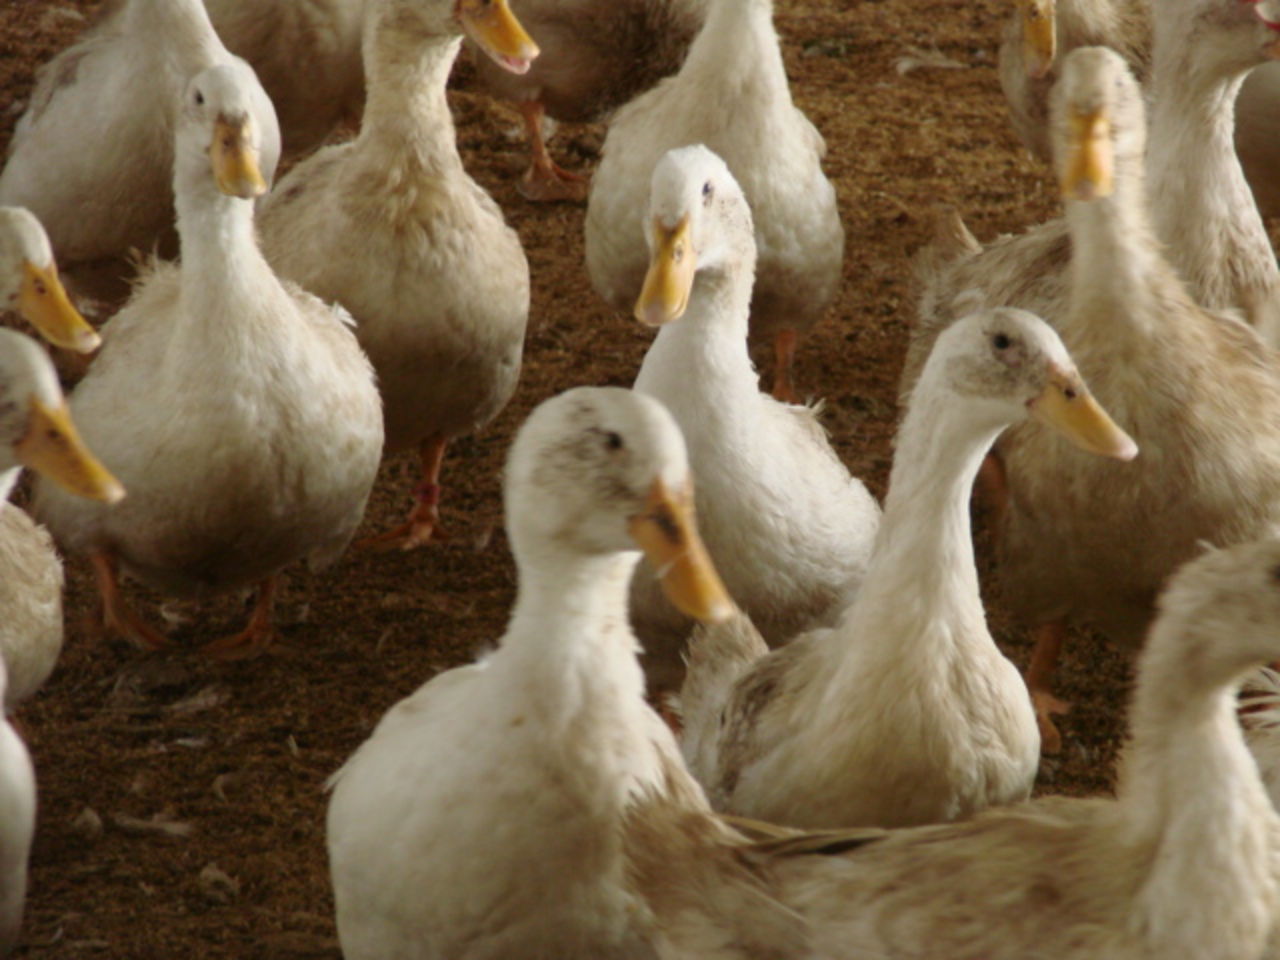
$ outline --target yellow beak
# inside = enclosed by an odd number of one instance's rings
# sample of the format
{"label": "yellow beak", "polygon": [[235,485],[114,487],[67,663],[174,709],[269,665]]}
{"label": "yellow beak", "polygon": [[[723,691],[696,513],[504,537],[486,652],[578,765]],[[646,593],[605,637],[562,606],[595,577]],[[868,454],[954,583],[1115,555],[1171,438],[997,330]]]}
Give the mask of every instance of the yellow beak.
{"label": "yellow beak", "polygon": [[541,51],[512,12],[506,0],[458,0],[457,12],[464,29],[489,57],[508,70],[517,74],[525,74]]}
{"label": "yellow beak", "polygon": [[1030,410],[1034,417],[1065,436],[1078,447],[1088,452],[1125,461],[1133,459],[1138,454],[1138,447],[1131,437],[1116,424],[1102,407],[1094,400],[1077,373],[1071,372],[1055,371],[1042,394],[1030,403]]}
{"label": "yellow beak", "polygon": [[59,278],[55,263],[43,269],[27,261],[23,263],[23,277],[19,292],[18,307],[20,314],[49,342],[56,346],[82,353],[92,352],[101,344],[100,336],[83,318],[72,304]]}
{"label": "yellow beak", "polygon": [[215,122],[214,137],[210,150],[215,179],[221,191],[226,194],[244,199],[253,199],[265,193],[268,187],[260,171],[256,148],[252,145],[248,120],[233,121],[221,116]]}
{"label": "yellow beak", "polygon": [[118,502],[125,494],[124,488],[85,446],[72,422],[66,403],[51,409],[32,396],[27,433],[14,448],[19,463],[51,479],[73,494],[108,503]]}
{"label": "yellow beak", "polygon": [[1027,0],[1022,12],[1023,18],[1023,49],[1027,75],[1034,79],[1042,79],[1051,71],[1056,55],[1056,25],[1052,6],[1041,6],[1038,0]]}
{"label": "yellow beak", "polygon": [[652,259],[634,312],[637,319],[650,326],[658,326],[679,318],[686,310],[696,271],[697,259],[689,238],[690,220],[687,214],[673,228],[667,229],[656,217],[653,223],[654,239]]}
{"label": "yellow beak", "polygon": [[660,478],[652,487],[643,512],[629,520],[629,531],[656,571],[665,593],[674,606],[687,615],[705,623],[719,623],[731,616],[735,608],[698,534],[695,522],[691,487],[672,493]]}
{"label": "yellow beak", "polygon": [[1082,113],[1071,110],[1068,117],[1069,135],[1067,162],[1061,185],[1063,196],[1083,201],[1109,196],[1113,189],[1113,171],[1114,161],[1109,119],[1104,112]]}

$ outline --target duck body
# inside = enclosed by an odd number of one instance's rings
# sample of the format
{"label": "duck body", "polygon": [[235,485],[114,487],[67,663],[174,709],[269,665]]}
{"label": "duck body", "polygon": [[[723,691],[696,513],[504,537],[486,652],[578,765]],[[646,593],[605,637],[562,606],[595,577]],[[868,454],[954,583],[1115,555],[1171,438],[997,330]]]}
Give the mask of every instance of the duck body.
{"label": "duck body", "polygon": [[18,507],[6,502],[0,502],[0,612],[0,656],[8,676],[3,712],[8,713],[42,686],[54,669],[63,645],[63,619],[62,596],[64,581],[63,569],[49,534]]}
{"label": "duck body", "polygon": [[[631,310],[647,270],[643,219],[648,182],[659,157],[675,147],[702,143],[725,161],[746,197],[752,212],[758,257],[750,311],[750,332],[761,337],[800,332],[815,324],[835,297],[840,282],[844,238],[832,185],[820,168],[825,145],[819,132],[792,102],[769,0],[716,0],[680,71],[619,110],[612,119],[592,186],[585,225],[587,266],[594,288],[615,309]],[[780,380],[787,384],[788,348],[779,346]]]}
{"label": "duck body", "polygon": [[[703,536],[729,590],[770,643],[782,642],[824,617],[861,583],[879,520],[879,506],[860,481],[852,477],[831,448],[813,409],[782,403],[760,391],[746,342],[755,252],[750,209],[726,165],[705,147],[671,150],[654,170],[651,209],[673,224],[689,216],[692,245],[685,255],[698,260],[684,314],[663,324],[642,364],[634,389],[661,400],[680,424],[699,483],[696,493]],[[683,640],[693,625],[663,598],[651,568],[640,568],[632,592],[633,618],[647,646],[656,627]],[[663,257],[655,240],[654,264]]]}
{"label": "duck body", "polygon": [[[17,126],[0,180],[0,203],[25,206],[43,222],[62,265],[126,256],[132,247],[145,252],[173,239],[173,135],[182,93],[189,78],[204,68],[235,59],[223,48],[199,0],[128,0],[42,69],[28,109]],[[265,143],[259,163],[269,179],[279,153],[278,133],[274,141]]]}
{"label": "duck body", "polygon": [[[460,45],[460,36],[442,38],[425,32],[394,3],[382,3],[388,14],[375,20],[368,35],[370,98],[361,135],[351,142],[325,148],[294,169],[265,202],[260,221],[263,249],[275,269],[324,299],[341,303],[356,319],[357,337],[374,365],[383,399],[388,452],[413,445],[436,433],[450,439],[485,426],[507,403],[518,381],[529,306],[529,269],[517,234],[506,225],[498,205],[464,172],[443,87]],[[354,235],[362,238],[357,250],[349,242]]]}
{"label": "duck body", "polygon": [[[34,834],[36,809],[36,789],[34,773],[29,753],[8,720],[0,715],[0,956],[8,956],[18,942],[25,903],[28,859]],[[4,664],[0,662],[0,686],[3,682]]]}
{"label": "duck body", "polygon": [[548,401],[533,413],[512,447],[506,481],[508,526],[520,576],[512,618],[496,652],[477,664],[442,673],[393,708],[333,779],[327,831],[340,937],[345,957],[463,958],[480,957],[648,958],[657,956],[652,916],[631,889],[622,854],[622,820],[629,797],[651,790],[706,810],[698,790],[681,765],[673,736],[644,700],[644,684],[626,614],[626,590],[637,558],[627,534],[651,523],[650,508],[671,519],[682,547],[697,540],[681,510],[670,513],[666,491],[682,491],[688,478],[677,428],[657,402],[622,390],[581,388]]}
{"label": "duck body", "polygon": [[251,202],[222,193],[211,175],[207,139],[218,90],[242,113],[246,131],[271,120],[253,113],[252,72],[242,65],[208,70],[192,81],[174,173],[184,257],[180,266],[156,265],[108,328],[107,343],[70,402],[91,441],[131,488],[125,512],[87,509],[46,484],[37,487],[35,508],[67,550],[110,553],[137,578],[171,594],[198,596],[253,582],[306,555],[317,565],[335,559],[359,524],[383,445],[380,406],[369,363],[360,352],[346,315],[274,276],[255,243]]}
{"label": "duck body", "polygon": [[228,49],[251,64],[276,108],[282,135],[282,146],[292,156],[302,155],[320,144],[345,116],[358,116],[364,89],[361,46],[366,0],[258,0],[252,4],[235,0],[204,0],[211,22]]}

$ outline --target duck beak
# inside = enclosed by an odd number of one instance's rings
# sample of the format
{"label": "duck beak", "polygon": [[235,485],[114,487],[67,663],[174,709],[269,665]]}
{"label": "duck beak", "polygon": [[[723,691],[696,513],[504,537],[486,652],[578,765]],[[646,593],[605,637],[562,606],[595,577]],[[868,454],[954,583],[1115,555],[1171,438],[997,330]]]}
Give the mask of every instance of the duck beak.
{"label": "duck beak", "polygon": [[1023,41],[1024,59],[1027,75],[1033,79],[1043,79],[1052,68],[1056,54],[1056,26],[1052,8],[1044,6],[1037,0],[1025,0],[1022,11]]}
{"label": "duck beak", "polygon": [[654,233],[653,254],[634,313],[638,320],[650,326],[659,326],[678,318],[686,311],[696,271],[697,258],[690,241],[690,218],[687,213],[673,228],[667,228],[655,217],[652,227]]}
{"label": "duck beak", "polygon": [[97,332],[87,323],[72,304],[59,278],[55,263],[43,268],[27,261],[22,264],[23,275],[18,298],[18,311],[48,342],[60,347],[82,353],[90,353],[100,345],[101,339]]}
{"label": "duck beak", "polygon": [[31,400],[27,433],[14,448],[19,463],[51,479],[73,494],[107,503],[117,503],[125,494],[125,490],[83,443],[72,421],[66,403],[52,409],[33,396]]}
{"label": "duck beak", "polygon": [[220,115],[215,122],[214,137],[210,150],[215,179],[220,190],[225,194],[243,199],[253,199],[264,194],[269,189],[259,167],[257,150],[252,144],[248,119],[234,120]]}
{"label": "duck beak", "polygon": [[1110,124],[1108,116],[1102,110],[1084,113],[1071,109],[1068,116],[1069,132],[1067,164],[1061,183],[1064,198],[1087,201],[1111,195],[1113,188],[1113,148],[1110,137]]}
{"label": "duck beak", "polygon": [[464,29],[489,57],[506,69],[517,74],[525,74],[541,51],[512,12],[506,0],[457,0],[456,13]]}
{"label": "duck beak", "polygon": [[665,594],[675,607],[687,615],[704,623],[718,623],[730,618],[735,608],[698,534],[695,521],[691,486],[672,493],[660,478],[652,487],[643,512],[629,520],[629,532],[656,571]]}
{"label": "duck beak", "polygon": [[1138,454],[1138,447],[1131,437],[1116,424],[1102,407],[1094,400],[1078,374],[1073,371],[1054,370],[1044,391],[1028,405],[1032,416],[1064,435],[1078,447],[1088,452],[1124,461],[1132,460]]}

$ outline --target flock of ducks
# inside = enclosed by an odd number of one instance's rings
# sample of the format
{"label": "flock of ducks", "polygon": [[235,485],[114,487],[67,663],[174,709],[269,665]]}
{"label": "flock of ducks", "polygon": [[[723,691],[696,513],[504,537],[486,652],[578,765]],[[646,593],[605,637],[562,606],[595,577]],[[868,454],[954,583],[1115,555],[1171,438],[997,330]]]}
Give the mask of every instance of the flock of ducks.
{"label": "flock of ducks", "polygon": [[[482,83],[520,105],[534,156],[521,191],[535,199],[586,199],[586,266],[601,297],[659,330],[631,389],[577,387],[541,403],[516,435],[505,471],[505,510],[519,581],[509,625],[490,656],[437,676],[396,705],[332,779],[327,834],[339,938],[346,957],[715,958],[1280,958],[1280,680],[1263,666],[1280,657],[1280,276],[1258,210],[1268,187],[1239,161],[1256,129],[1231,106],[1252,68],[1280,55],[1280,5],[1273,0],[1168,0],[1158,16],[1139,0],[1020,0],[1004,42],[1001,73],[1020,135],[1055,163],[1064,217],[982,247],[953,213],[923,256],[890,490],[882,508],[832,451],[815,409],[795,403],[794,346],[837,296],[844,240],[820,135],[791,100],[769,0],[423,0],[115,0],[83,38],[44,67],[0,178],[0,298],[52,345],[94,356],[67,402],[47,354],[27,335],[0,329],[0,504],[24,467],[34,471],[33,513],[0,509],[0,687],[8,714],[48,678],[62,644],[60,549],[93,565],[103,625],[147,650],[170,641],[119,589],[123,575],[196,600],[251,585],[259,592],[248,624],[205,648],[214,657],[250,657],[269,647],[278,576],[295,561],[330,564],[351,545],[384,451],[417,449],[423,469],[406,522],[360,546],[417,548],[440,536],[441,475],[448,443],[492,421],[516,390],[529,311],[529,267],[518,238],[460,161],[444,86],[464,41],[476,47]],[[1115,799],[1029,798],[1042,752],[1058,748],[1050,674],[1069,621],[1143,648]],[[35,813],[33,766],[17,733],[0,721],[0,955],[18,943]],[[1025,679],[994,645],[981,602],[968,511],[975,484],[989,497],[1006,596],[1038,638]],[[591,118],[613,110],[600,164],[590,182],[549,160],[542,117]],[[79,297],[128,298],[99,335],[79,316],[52,260]],[[774,394],[762,394],[746,348],[749,334],[773,341]],[[359,134],[309,152],[364,96]],[[662,685],[678,689],[674,730],[645,696]]]}

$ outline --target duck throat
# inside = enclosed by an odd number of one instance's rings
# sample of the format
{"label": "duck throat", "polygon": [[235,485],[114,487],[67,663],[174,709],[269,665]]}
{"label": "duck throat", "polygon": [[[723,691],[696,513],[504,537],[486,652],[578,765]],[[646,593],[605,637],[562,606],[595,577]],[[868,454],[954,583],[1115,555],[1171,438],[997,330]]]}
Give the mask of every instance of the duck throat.
{"label": "duck throat", "polygon": [[463,41],[461,35],[437,35],[430,33],[411,7],[398,0],[383,0],[373,6],[368,17],[363,53],[367,82],[366,104],[359,141],[369,142],[386,151],[380,158],[403,158],[429,171],[462,166],[456,147],[455,130],[446,95],[446,83]]}
{"label": "duck throat", "polygon": [[704,25],[692,44],[681,75],[692,78],[700,89],[728,90],[757,97],[779,97],[790,103],[790,97],[785,68],[773,20],[773,0],[710,0],[711,8]]}

